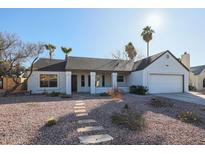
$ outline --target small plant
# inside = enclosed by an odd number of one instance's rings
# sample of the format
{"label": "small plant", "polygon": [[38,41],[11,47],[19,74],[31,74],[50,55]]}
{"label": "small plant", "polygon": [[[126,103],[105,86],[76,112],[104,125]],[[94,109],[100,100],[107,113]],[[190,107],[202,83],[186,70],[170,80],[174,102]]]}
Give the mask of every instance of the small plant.
{"label": "small plant", "polygon": [[165,107],[173,107],[174,103],[166,101],[162,99],[158,98],[153,98],[152,97],[151,102],[150,104],[154,107],[158,108]]}
{"label": "small plant", "polygon": [[132,93],[136,93],[136,86],[134,85],[129,87],[129,92]]}
{"label": "small plant", "polygon": [[114,99],[121,99],[122,98],[123,92],[121,90],[117,89],[112,89],[108,91],[108,95],[109,95]]}
{"label": "small plant", "polygon": [[113,113],[112,118],[112,123],[113,123],[117,125],[122,125],[127,127],[131,130],[142,130],[142,129],[144,126],[144,117],[143,119],[142,115],[139,114],[134,112],[129,111],[125,114],[126,113]]}
{"label": "small plant", "polygon": [[143,86],[138,85],[138,86],[133,85],[132,87],[131,85],[129,89],[130,93],[141,95],[146,95],[148,91],[148,88]]}
{"label": "small plant", "polygon": [[186,112],[182,112],[176,117],[183,122],[190,123],[197,123],[201,122],[200,117],[196,114],[190,111],[184,111]]}
{"label": "small plant", "polygon": [[99,96],[110,96],[108,93],[104,92],[105,93],[100,93]]}
{"label": "small plant", "polygon": [[46,125],[48,126],[52,126],[56,124],[57,122],[55,118],[51,117],[52,118],[49,118]]}
{"label": "small plant", "polygon": [[64,94],[63,95],[62,93],[61,98],[72,98],[72,95]]}
{"label": "small plant", "polygon": [[129,109],[128,104],[125,104],[124,109],[128,110]]}
{"label": "small plant", "polygon": [[141,114],[130,110],[127,104],[121,109],[123,110],[119,113],[114,112],[112,115],[112,123],[118,125],[122,125],[130,129],[131,130],[142,130],[144,128],[145,124],[145,120]]}
{"label": "small plant", "polygon": [[190,85],[189,86],[189,90],[192,91],[196,91],[196,88],[194,86]]}
{"label": "small plant", "polygon": [[61,94],[58,92],[54,92],[53,90],[53,92],[48,94],[48,96],[53,97],[57,97]]}

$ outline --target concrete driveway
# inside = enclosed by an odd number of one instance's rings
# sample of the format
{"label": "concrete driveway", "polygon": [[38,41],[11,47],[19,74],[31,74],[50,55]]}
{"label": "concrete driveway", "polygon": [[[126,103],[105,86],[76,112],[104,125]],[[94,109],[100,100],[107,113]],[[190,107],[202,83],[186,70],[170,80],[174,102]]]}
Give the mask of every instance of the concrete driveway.
{"label": "concrete driveway", "polygon": [[168,93],[164,94],[155,94],[153,95],[157,96],[173,99],[183,101],[191,103],[200,104],[205,105],[205,95],[202,94],[197,92],[191,92],[187,93],[172,93],[166,94]]}

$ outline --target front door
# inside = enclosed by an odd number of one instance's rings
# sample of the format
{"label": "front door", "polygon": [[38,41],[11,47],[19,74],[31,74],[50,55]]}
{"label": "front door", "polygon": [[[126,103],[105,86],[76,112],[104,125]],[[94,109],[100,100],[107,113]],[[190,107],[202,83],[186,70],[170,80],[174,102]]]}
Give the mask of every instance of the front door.
{"label": "front door", "polygon": [[77,92],[77,75],[72,75],[72,87],[71,85],[72,89],[72,92]]}

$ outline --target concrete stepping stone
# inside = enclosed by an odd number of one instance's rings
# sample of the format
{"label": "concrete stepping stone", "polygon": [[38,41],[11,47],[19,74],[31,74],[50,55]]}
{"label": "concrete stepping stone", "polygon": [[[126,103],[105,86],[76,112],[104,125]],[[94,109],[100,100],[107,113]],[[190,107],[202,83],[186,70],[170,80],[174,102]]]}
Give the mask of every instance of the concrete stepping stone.
{"label": "concrete stepping stone", "polygon": [[78,100],[76,101],[77,103],[84,102],[82,100]]}
{"label": "concrete stepping stone", "polygon": [[84,109],[77,109],[79,110],[74,110],[75,113],[83,113],[87,111]]}
{"label": "concrete stepping stone", "polygon": [[86,119],[82,120],[78,120],[77,123],[80,124],[94,123],[97,122],[95,120],[91,119]]}
{"label": "concrete stepping stone", "polygon": [[88,113],[79,113],[75,115],[78,117],[88,116]]}
{"label": "concrete stepping stone", "polygon": [[85,109],[85,106],[74,106],[74,109]]}
{"label": "concrete stepping stone", "polygon": [[107,134],[101,134],[99,135],[89,135],[81,136],[79,137],[80,143],[87,144],[93,144],[103,142],[114,140],[112,139],[114,138]]}
{"label": "concrete stepping stone", "polygon": [[85,105],[85,103],[77,103],[74,105],[78,106]]}
{"label": "concrete stepping stone", "polygon": [[78,128],[77,131],[78,132],[83,132],[96,131],[103,130],[105,129],[101,126],[89,126],[87,127]]}

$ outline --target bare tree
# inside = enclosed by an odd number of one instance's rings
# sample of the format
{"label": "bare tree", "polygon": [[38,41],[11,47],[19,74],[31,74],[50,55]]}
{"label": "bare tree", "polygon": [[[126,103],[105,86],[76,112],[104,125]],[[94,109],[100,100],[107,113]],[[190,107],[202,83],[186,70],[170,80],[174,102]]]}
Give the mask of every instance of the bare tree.
{"label": "bare tree", "polygon": [[26,72],[26,70],[24,66],[25,64],[30,65],[29,74],[28,73],[24,82],[27,82],[33,71],[33,68],[34,64],[39,57],[40,54],[44,52],[45,47],[43,43],[25,43],[18,38],[15,34],[6,33],[2,33],[0,32],[0,58],[0,76],[7,77],[5,76],[12,77],[12,78],[15,84],[11,89],[6,91],[4,95],[5,96],[14,91],[20,86],[25,83],[21,83],[18,79],[20,76]]}

